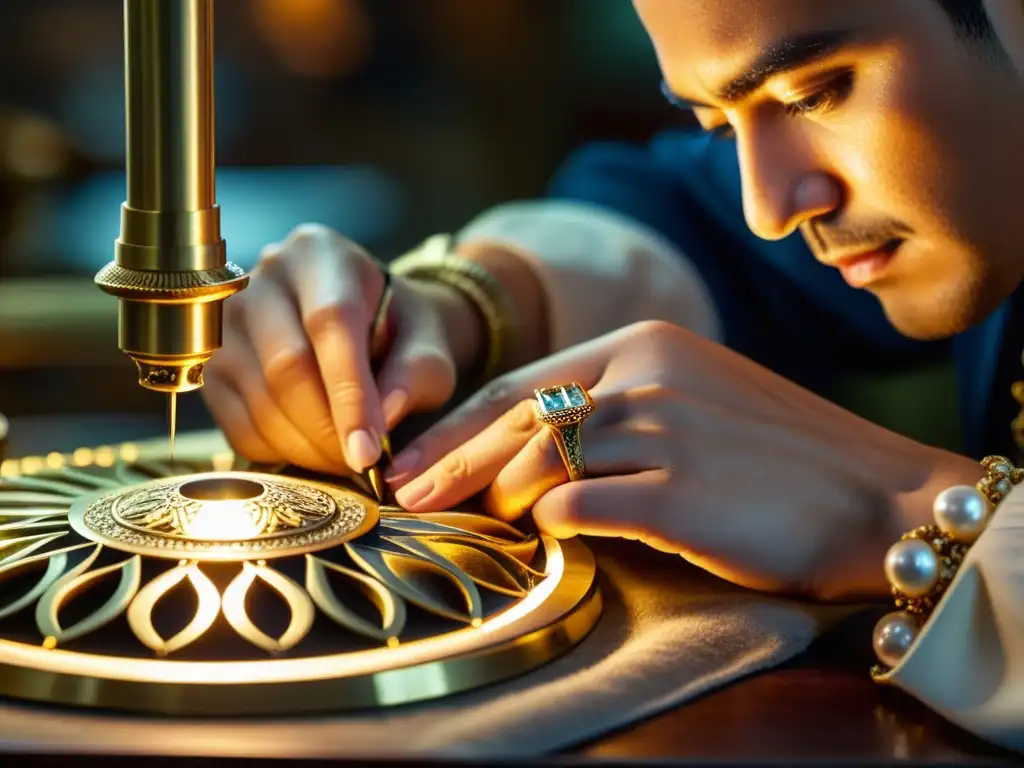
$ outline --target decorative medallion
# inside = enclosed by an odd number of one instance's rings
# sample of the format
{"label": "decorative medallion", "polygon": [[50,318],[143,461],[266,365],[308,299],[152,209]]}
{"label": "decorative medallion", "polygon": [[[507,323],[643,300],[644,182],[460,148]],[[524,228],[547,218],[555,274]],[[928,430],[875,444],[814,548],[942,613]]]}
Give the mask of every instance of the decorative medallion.
{"label": "decorative medallion", "polygon": [[330,485],[278,476],[237,472],[219,472],[157,480],[94,497],[89,494],[73,501],[70,513],[70,526],[84,538],[124,551],[171,559],[223,560],[266,559],[310,552],[335,546],[369,532],[378,521],[378,505]]}
{"label": "decorative medallion", "polygon": [[21,474],[0,478],[0,695],[42,702],[174,714],[277,714],[386,706],[439,697],[523,673],[563,653],[585,636],[601,614],[593,558],[583,544],[528,533],[486,516],[460,512],[417,514],[380,506],[358,488],[282,475],[216,471],[208,460],[170,467],[163,463],[115,461],[72,467],[68,458],[51,456],[44,462],[22,461]]}

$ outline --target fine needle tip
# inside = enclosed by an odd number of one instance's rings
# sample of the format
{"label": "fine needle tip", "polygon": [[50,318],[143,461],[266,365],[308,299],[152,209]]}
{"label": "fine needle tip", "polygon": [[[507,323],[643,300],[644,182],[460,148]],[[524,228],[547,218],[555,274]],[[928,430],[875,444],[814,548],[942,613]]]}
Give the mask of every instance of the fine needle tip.
{"label": "fine needle tip", "polygon": [[169,433],[169,464],[173,470],[175,463],[175,446],[177,393],[169,392],[168,411]]}

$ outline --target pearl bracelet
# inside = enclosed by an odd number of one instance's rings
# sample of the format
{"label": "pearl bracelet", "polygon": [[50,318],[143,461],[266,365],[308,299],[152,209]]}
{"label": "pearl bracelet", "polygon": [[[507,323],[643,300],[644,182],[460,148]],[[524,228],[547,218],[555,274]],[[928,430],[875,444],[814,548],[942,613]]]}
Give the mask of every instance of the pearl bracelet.
{"label": "pearl bracelet", "polygon": [[1024,469],[1017,469],[1006,457],[990,456],[981,461],[987,475],[973,487],[965,485],[951,487],[938,494],[933,503],[934,525],[921,526],[905,534],[889,550],[883,564],[898,611],[887,614],[876,624],[873,635],[874,650],[880,663],[871,669],[872,676],[877,679],[897,665],[909,649],[956,574],[969,548],[985,529],[996,507],[1017,484],[1024,480]]}

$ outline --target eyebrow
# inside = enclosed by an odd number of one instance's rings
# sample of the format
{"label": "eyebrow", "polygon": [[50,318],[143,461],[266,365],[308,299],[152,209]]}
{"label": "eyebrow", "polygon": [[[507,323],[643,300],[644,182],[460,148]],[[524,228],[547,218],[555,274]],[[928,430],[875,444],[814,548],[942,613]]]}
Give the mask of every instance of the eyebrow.
{"label": "eyebrow", "polygon": [[[839,30],[811,33],[779,41],[761,53],[752,61],[744,72],[730,81],[717,92],[716,97],[720,102],[735,103],[741,101],[764,86],[766,82],[777,76],[812,64],[834,53],[846,45],[858,35],[854,29]],[[662,93],[672,105],[684,109],[710,106],[700,102],[682,98],[673,92],[666,82],[662,80],[661,87]]]}

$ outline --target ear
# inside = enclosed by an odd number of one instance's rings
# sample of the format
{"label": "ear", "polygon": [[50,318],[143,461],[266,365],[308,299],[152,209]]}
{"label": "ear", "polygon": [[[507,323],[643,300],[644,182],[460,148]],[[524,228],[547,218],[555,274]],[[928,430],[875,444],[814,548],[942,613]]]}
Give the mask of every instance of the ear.
{"label": "ear", "polygon": [[1001,45],[1017,72],[1024,76],[1024,0],[984,0],[983,4]]}

